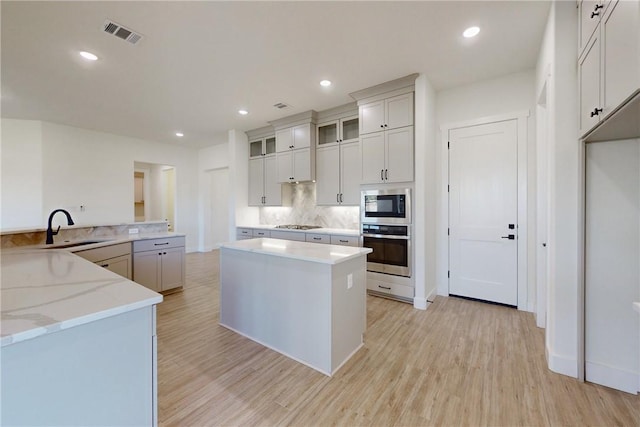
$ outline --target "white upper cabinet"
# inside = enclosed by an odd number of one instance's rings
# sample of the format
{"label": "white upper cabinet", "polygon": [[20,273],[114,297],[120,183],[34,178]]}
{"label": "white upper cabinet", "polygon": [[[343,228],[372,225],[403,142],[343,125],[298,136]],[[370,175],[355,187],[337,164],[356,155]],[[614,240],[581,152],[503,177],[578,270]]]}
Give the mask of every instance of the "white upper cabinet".
{"label": "white upper cabinet", "polygon": [[276,140],[275,136],[266,137],[254,140],[249,143],[250,149],[250,158],[255,158],[267,155],[276,153]]}
{"label": "white upper cabinet", "polygon": [[317,134],[316,138],[317,146],[321,147],[333,144],[354,142],[359,140],[359,120],[358,116],[351,116],[349,117],[331,121],[320,124],[317,127]]}
{"label": "white upper cabinet", "polygon": [[640,90],[640,1],[613,0],[609,2],[598,2],[584,1],[580,2],[579,57],[579,82],[580,134],[584,136]]}
{"label": "white upper cabinet", "polygon": [[318,148],[316,155],[316,205],[359,205],[361,172],[360,165],[360,154],[359,141],[354,142],[334,144]]}
{"label": "white upper cabinet", "polygon": [[413,124],[414,120],[413,97],[413,92],[404,94],[360,105],[359,109],[360,115],[360,135],[414,125]]}
{"label": "white upper cabinet", "polygon": [[633,93],[640,88],[640,1],[615,1],[610,4],[601,21],[601,30],[603,71],[601,92],[602,96],[601,102],[604,116],[606,116],[616,108]]}
{"label": "white upper cabinet", "polygon": [[277,167],[276,156],[272,155],[258,158],[253,158],[249,160],[249,189],[248,202],[249,206],[278,206],[282,205],[282,196],[281,185],[277,179]]}
{"label": "white upper cabinet", "polygon": [[262,158],[249,159],[249,187],[248,202],[249,206],[263,206],[264,186],[264,159]]}
{"label": "white upper cabinet", "polygon": [[309,123],[279,130],[276,133],[276,151],[279,153],[292,149],[296,149],[310,147],[312,142],[313,128],[313,124]]}
{"label": "white upper cabinet", "polygon": [[405,182],[413,181],[413,126],[388,131],[365,135],[361,136],[362,166],[362,183],[367,184]]}

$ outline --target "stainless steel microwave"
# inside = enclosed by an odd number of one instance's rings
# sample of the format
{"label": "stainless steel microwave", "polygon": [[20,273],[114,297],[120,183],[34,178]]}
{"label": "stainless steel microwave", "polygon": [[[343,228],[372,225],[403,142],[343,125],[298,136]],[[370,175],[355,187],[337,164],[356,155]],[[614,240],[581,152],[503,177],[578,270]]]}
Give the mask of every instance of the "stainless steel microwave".
{"label": "stainless steel microwave", "polygon": [[405,188],[403,189],[364,190],[361,195],[361,223],[407,224],[411,224],[411,189]]}

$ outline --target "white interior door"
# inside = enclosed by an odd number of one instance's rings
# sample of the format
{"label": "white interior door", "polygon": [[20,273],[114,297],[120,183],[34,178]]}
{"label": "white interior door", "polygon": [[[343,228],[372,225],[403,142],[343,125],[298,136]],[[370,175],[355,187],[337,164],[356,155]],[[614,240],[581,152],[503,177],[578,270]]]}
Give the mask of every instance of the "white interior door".
{"label": "white interior door", "polygon": [[450,147],[449,152],[450,191],[449,196],[449,268],[450,272],[449,289],[450,294],[517,306],[517,199],[517,120],[506,121],[451,130],[449,134]]}
{"label": "white interior door", "polygon": [[537,131],[536,160],[537,180],[536,221],[537,225],[536,248],[536,323],[538,327],[546,328],[546,314],[548,271],[548,245],[549,189],[548,168],[549,160],[548,153],[546,92],[546,82],[543,90],[545,95],[543,102],[537,105]]}

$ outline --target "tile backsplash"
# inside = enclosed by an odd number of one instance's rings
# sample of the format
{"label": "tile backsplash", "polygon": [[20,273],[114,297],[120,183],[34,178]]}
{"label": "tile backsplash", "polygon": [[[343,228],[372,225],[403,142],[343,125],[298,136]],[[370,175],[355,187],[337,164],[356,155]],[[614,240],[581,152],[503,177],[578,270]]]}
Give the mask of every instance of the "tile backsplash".
{"label": "tile backsplash", "polygon": [[286,224],[317,225],[326,228],[359,229],[359,206],[316,206],[316,188],[315,183],[301,183],[293,185],[292,192],[292,203],[291,207],[264,207],[260,208],[259,220],[261,225],[281,225]]}

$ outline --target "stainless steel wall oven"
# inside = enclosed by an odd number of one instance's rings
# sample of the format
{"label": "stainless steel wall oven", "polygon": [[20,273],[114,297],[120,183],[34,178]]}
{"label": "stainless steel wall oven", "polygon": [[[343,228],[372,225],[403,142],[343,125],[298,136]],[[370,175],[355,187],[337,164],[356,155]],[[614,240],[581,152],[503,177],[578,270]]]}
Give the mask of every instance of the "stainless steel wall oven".
{"label": "stainless steel wall oven", "polygon": [[362,229],[363,247],[373,248],[373,252],[367,255],[367,270],[370,271],[406,277],[411,277],[411,251],[410,226],[403,225],[362,224]]}

